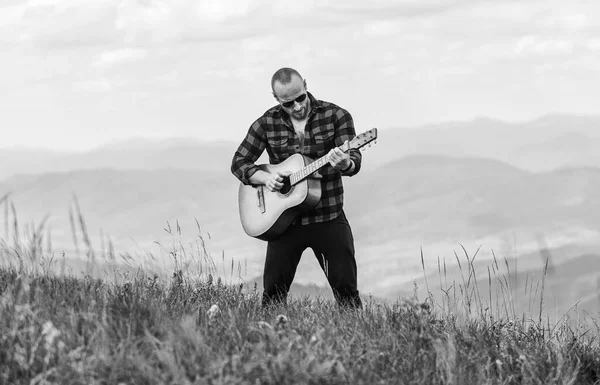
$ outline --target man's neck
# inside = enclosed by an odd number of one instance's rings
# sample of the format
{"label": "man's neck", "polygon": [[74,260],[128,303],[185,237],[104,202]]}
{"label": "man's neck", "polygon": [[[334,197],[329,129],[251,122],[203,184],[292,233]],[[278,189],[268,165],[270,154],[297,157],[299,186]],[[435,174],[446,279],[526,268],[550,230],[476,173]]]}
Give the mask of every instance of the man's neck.
{"label": "man's neck", "polygon": [[305,133],[306,123],[308,116],[303,120],[291,119],[295,132],[296,130],[296,135],[298,136],[300,144],[300,152],[302,153],[304,147],[304,143]]}

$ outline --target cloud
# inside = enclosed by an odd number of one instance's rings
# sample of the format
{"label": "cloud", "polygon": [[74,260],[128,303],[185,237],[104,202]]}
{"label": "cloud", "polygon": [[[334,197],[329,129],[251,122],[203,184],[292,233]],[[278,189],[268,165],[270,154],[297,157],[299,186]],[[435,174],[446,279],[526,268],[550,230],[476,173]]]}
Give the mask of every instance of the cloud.
{"label": "cloud", "polygon": [[310,28],[329,30],[346,26],[363,26],[361,34],[366,38],[414,34],[437,38],[462,38],[474,41],[483,39],[496,40],[506,37],[521,37],[545,31],[549,33],[566,32],[578,33],[587,38],[599,24],[589,16],[600,11],[600,4],[574,4],[556,0],[542,1],[533,0],[500,2],[473,0],[364,0],[328,1],[305,0],[300,2],[289,0],[272,1],[268,0],[143,0],[31,0],[21,4],[0,8],[0,28],[5,40],[10,39],[19,43],[24,41],[47,47],[102,44],[109,45],[146,45],[169,43],[191,43],[262,36],[289,31],[306,31]]}
{"label": "cloud", "polygon": [[93,44],[150,44],[171,41],[205,41],[273,33],[274,31],[292,28],[305,28],[309,25],[327,28],[333,25],[361,23],[371,20],[393,20],[399,17],[434,14],[459,6],[463,1],[438,0],[425,3],[412,0],[403,2],[376,0],[367,5],[360,1],[324,1],[308,0],[302,1],[282,0],[275,2],[268,0],[181,0],[177,1],[157,0],[94,0],[82,2],[78,0],[30,0],[23,4],[0,8],[0,26],[16,27],[17,34],[10,37],[18,42],[24,41],[51,47]]}
{"label": "cloud", "polygon": [[181,35],[185,25],[179,23],[181,14],[177,13],[180,9],[165,2],[153,1],[149,2],[129,1],[122,0],[116,7],[116,19],[114,25],[120,36],[125,43],[151,43],[162,42],[174,39]]}
{"label": "cloud", "polygon": [[398,33],[403,29],[402,25],[392,20],[378,20],[374,21],[365,23],[363,32],[365,36],[372,37],[377,37],[381,36],[394,35]]}
{"label": "cloud", "polygon": [[541,55],[556,54],[561,54],[566,55],[572,53],[574,49],[574,42],[567,39],[550,39],[533,36],[525,36],[518,41],[514,51],[518,54],[537,54]]}
{"label": "cloud", "polygon": [[270,11],[274,17],[290,17],[296,19],[312,12],[319,13],[322,9],[326,7],[327,2],[322,2],[325,4],[319,4],[319,2],[315,0],[306,0],[302,1],[288,0],[280,0],[272,2],[272,7]]}
{"label": "cloud", "polygon": [[0,6],[0,42],[7,44],[18,42],[20,39],[20,31],[19,31],[25,10],[25,6],[20,4],[6,6]]}
{"label": "cloud", "polygon": [[[22,61],[30,64],[22,73],[45,73],[49,83],[72,84],[76,91],[128,92],[139,89],[161,92],[168,87],[194,92],[217,80],[222,88],[240,79],[251,82],[268,77],[274,68],[285,65],[295,66],[310,78],[311,87],[324,82],[368,81],[376,85],[387,74],[385,81],[411,86],[411,78],[432,79],[431,83],[465,82],[465,75],[519,68],[518,74],[544,60],[553,68],[579,68],[570,62],[586,60],[586,69],[598,61],[594,59],[600,49],[600,19],[592,17],[600,11],[600,3],[567,2],[555,0],[492,1],[480,0],[308,0],[302,1],[234,0],[35,0],[0,8],[0,40],[13,42],[16,47],[2,52],[12,52],[16,70]],[[49,58],[55,58],[56,70],[45,70]]]}
{"label": "cloud", "polygon": [[113,42],[116,36],[114,27],[112,25],[114,18],[114,10],[106,6],[105,2],[97,1],[89,1],[84,4],[76,0],[38,0],[27,2],[25,6],[21,8],[21,18],[16,28],[19,33],[18,43],[27,42],[45,47],[102,44]]}
{"label": "cloud", "polygon": [[125,48],[121,49],[113,50],[103,52],[99,55],[93,65],[97,67],[103,67],[101,68],[111,67],[121,63],[134,62],[142,59],[146,57],[148,53],[146,49],[138,48]]}
{"label": "cloud", "polygon": [[237,0],[233,1],[229,0],[206,0],[192,3],[197,5],[195,5],[196,14],[199,20],[200,21],[223,22],[233,19],[240,18],[246,15],[255,7],[257,2],[252,0]]}
{"label": "cloud", "polygon": [[17,4],[16,5],[0,6],[0,26],[15,26],[21,21],[25,6]]}
{"label": "cloud", "polygon": [[[270,28],[269,21],[274,21],[273,17],[290,13],[290,7],[284,7],[277,3],[272,4],[267,0],[180,0],[176,1],[158,0],[31,0],[16,5],[0,6],[0,29],[3,41],[15,44],[29,43],[39,46],[53,48],[87,45],[110,44],[150,44],[170,42],[219,40],[225,38],[253,35],[257,31],[265,31]],[[303,8],[306,12],[311,9],[308,5],[292,7],[291,11]]]}
{"label": "cloud", "polygon": [[73,91],[80,93],[96,93],[100,92],[101,93],[108,92],[113,90],[113,86],[108,79],[100,78],[102,79],[87,80],[75,82],[72,87]]}
{"label": "cloud", "polygon": [[590,51],[600,51],[600,37],[596,38],[588,39],[587,46]]}
{"label": "cloud", "polygon": [[543,18],[540,24],[545,27],[550,29],[561,30],[566,32],[573,31],[584,31],[593,26],[595,21],[590,20],[585,10],[577,9],[579,10],[569,9],[565,9],[563,12],[551,13]]}

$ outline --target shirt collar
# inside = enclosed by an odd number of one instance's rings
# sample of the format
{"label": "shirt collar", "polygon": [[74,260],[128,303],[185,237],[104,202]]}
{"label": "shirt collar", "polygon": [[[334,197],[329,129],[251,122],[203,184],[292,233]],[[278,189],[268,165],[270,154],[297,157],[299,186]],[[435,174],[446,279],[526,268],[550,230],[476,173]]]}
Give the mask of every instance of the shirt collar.
{"label": "shirt collar", "polygon": [[311,102],[311,112],[314,108],[315,110],[319,110],[322,108],[322,104],[321,101],[317,100],[311,93],[307,91],[307,93]]}

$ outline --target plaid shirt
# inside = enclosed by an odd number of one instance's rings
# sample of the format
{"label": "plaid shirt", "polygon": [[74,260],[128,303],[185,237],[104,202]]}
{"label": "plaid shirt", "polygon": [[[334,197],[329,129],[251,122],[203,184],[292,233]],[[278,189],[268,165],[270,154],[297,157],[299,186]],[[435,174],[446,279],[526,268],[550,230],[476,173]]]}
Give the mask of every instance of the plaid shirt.
{"label": "plaid shirt", "polygon": [[[279,164],[293,154],[300,153],[315,160],[325,155],[332,149],[352,139],[356,136],[352,117],[349,112],[332,103],[317,100],[309,92],[311,110],[306,123],[304,139],[302,145],[289,116],[280,105],[274,106],[267,111],[251,125],[245,138],[239,146],[232,159],[231,171],[243,184],[250,184],[249,179],[259,168],[255,163],[266,148],[270,164]],[[329,164],[320,169],[322,193],[321,200],[315,208],[300,214],[301,225],[328,221],[337,217],[343,209],[343,192],[342,175],[352,176],[360,171],[362,157],[360,151],[352,148],[349,153],[355,165],[351,173],[343,173],[335,169]]]}

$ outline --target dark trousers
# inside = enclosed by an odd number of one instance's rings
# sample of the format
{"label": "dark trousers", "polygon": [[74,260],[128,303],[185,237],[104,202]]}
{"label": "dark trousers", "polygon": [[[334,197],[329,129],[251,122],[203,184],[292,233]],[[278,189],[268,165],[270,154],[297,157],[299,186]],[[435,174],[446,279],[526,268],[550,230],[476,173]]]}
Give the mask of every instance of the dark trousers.
{"label": "dark trousers", "polygon": [[262,300],[262,305],[266,306],[276,303],[285,303],[300,260],[303,252],[309,247],[313,250],[318,261],[326,276],[338,304],[350,308],[361,308],[362,304],[357,287],[357,269],[355,257],[354,240],[350,226],[343,212],[333,220],[327,222],[305,225],[293,224],[278,238],[268,242],[263,280],[264,288]]}

